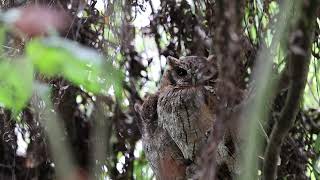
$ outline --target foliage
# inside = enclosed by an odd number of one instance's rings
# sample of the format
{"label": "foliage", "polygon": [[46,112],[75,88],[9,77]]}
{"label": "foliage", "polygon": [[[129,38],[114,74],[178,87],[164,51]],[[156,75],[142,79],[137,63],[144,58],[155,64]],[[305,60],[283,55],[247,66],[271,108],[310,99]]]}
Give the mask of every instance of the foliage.
{"label": "foliage", "polygon": [[[28,59],[38,68],[40,72],[50,77],[55,76],[61,76],[69,80],[77,85],[82,86],[87,90],[94,93],[98,93],[106,89],[111,85],[106,83],[106,79],[119,80],[112,77],[112,73],[111,71],[115,72],[111,64],[108,64],[107,68],[102,68],[106,66],[104,66],[103,61],[103,57],[93,50],[91,49],[85,48],[73,42],[63,39],[56,37],[52,37],[41,40],[34,40],[27,44],[26,49],[26,54]],[[104,74],[105,71],[109,73]]]}
{"label": "foliage", "polygon": [[23,59],[18,59],[12,60],[15,62],[10,62],[9,63],[7,59],[3,59],[0,64],[0,73],[1,77],[6,77],[0,80],[0,101],[4,106],[9,108],[16,112],[20,111],[24,107],[25,107],[32,93],[33,68],[31,64],[27,60]]}
{"label": "foliage", "polygon": [[[121,74],[115,70],[113,66],[109,63],[105,65],[103,63],[102,56],[95,51],[91,49],[83,47],[71,41],[56,37],[52,37],[39,40],[33,40],[26,45],[26,57],[23,59],[14,59],[15,63],[8,63],[7,60],[3,60],[0,71],[1,75],[7,77],[2,80],[0,93],[1,97],[0,98],[5,107],[9,108],[15,111],[21,110],[26,104],[32,93],[33,69],[34,65],[40,72],[48,77],[61,76],[79,86],[82,86],[86,90],[93,93],[99,93],[106,92],[111,85],[119,87],[121,80]],[[116,88],[118,95],[121,90],[120,88]]]}
{"label": "foliage", "polygon": [[[48,152],[48,136],[43,130],[47,128],[37,124],[45,119],[40,107],[48,105],[39,100],[36,108],[31,105],[38,87],[34,84],[40,82],[44,83],[51,88],[52,111],[56,112],[66,126],[62,131],[66,136],[64,141],[72,145],[69,149],[74,157],[76,166],[87,171],[96,163],[100,169],[94,176],[102,178],[121,179],[150,179],[154,176],[139,145],[140,134],[136,124],[137,120],[133,109],[134,103],[141,102],[143,96],[155,90],[165,66],[165,57],[169,55],[177,57],[187,55],[207,56],[214,52],[209,41],[214,37],[210,28],[217,28],[213,8],[216,4],[209,1],[168,1],[164,0],[134,1],[104,1],[105,8],[97,9],[99,2],[95,0],[82,4],[86,1],[43,0],[42,3],[61,7],[72,16],[72,23],[65,33],[26,40],[26,44],[15,34],[13,29],[0,28],[1,55],[0,64],[0,100],[1,104],[0,119],[0,137],[4,137],[5,141],[0,140],[0,163],[10,167],[6,169],[0,166],[0,174],[11,174],[12,169],[17,171],[17,179],[23,179],[30,168],[21,163],[12,168],[9,162],[29,162],[30,158],[38,163],[32,170],[30,177],[38,176],[33,171],[41,170],[40,174],[48,179],[53,174],[52,159],[50,155],[38,152]],[[318,16],[316,31],[312,48],[312,55],[307,85],[296,122],[285,142],[280,156],[282,160],[278,172],[279,177],[288,178],[298,177],[311,178],[319,177],[320,152],[319,107],[320,103],[319,42],[319,31],[320,21]],[[245,3],[242,24],[243,37],[241,37],[245,72],[243,78],[245,87],[256,83],[251,81],[254,64],[260,49],[271,47],[278,29],[275,25],[283,8],[277,1],[252,0]],[[268,138],[272,126],[278,118],[285,101],[285,92],[280,92],[273,104],[267,105],[272,107],[269,119],[261,124],[262,129]],[[270,76],[278,76],[284,66],[287,53],[285,49],[287,40],[282,40],[272,51],[273,68]],[[17,150],[8,147],[19,147],[18,143],[10,137],[23,136],[29,146],[24,156],[8,156]],[[96,153],[93,147],[95,143],[105,147],[106,159],[94,159],[90,153]],[[98,124],[98,119],[103,120],[103,134],[105,139],[93,136],[91,128]],[[9,0],[1,2],[1,8],[6,9],[22,5]],[[27,128],[16,128],[18,123],[9,120],[18,116]],[[21,52],[14,55],[10,52],[17,49]],[[267,140],[262,138],[262,150]],[[286,21],[281,23],[291,23],[289,16]],[[10,40],[19,42],[13,44]],[[103,113],[99,114],[99,107]]]}

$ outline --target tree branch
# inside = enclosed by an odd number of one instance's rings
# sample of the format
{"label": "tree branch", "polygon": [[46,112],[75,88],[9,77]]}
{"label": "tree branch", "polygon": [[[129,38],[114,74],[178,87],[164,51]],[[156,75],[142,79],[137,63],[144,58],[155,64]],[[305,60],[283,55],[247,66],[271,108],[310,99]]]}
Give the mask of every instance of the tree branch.
{"label": "tree branch", "polygon": [[[237,67],[241,62],[240,53],[241,55],[241,22],[243,15],[244,0],[239,1],[235,0],[225,1],[220,0],[216,1],[213,10],[214,14],[214,18],[210,28],[211,31],[214,36],[211,44],[217,58],[219,73],[216,94],[219,100],[215,108],[216,120],[209,138],[207,148],[202,153],[201,159],[202,163],[201,171],[198,179],[217,179],[219,169],[217,166],[216,162],[219,143],[223,141],[228,129],[227,124],[230,119],[230,115],[232,110],[237,104],[239,97],[238,95],[240,91],[239,84],[239,77],[241,77],[241,71]],[[212,25],[216,23],[216,27]]]}
{"label": "tree branch", "polygon": [[295,120],[296,115],[299,109],[299,103],[303,93],[306,83],[309,68],[311,49],[311,40],[313,36],[315,17],[317,6],[318,4],[316,0],[306,0],[301,2],[302,6],[302,10],[300,15],[297,20],[295,27],[290,36],[289,53],[288,61],[286,65],[289,69],[289,75],[290,81],[289,90],[285,105],[282,111],[279,121],[275,125],[271,133],[270,140],[266,149],[265,154],[263,172],[263,180],[271,180],[276,179],[277,165],[277,161],[281,150],[281,146],[284,139],[288,133]]}

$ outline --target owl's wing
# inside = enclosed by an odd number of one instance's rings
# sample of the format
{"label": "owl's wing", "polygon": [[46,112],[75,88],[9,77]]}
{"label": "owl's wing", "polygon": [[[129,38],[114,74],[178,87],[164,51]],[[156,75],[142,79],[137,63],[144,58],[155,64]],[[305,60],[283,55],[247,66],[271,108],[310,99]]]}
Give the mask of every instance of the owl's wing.
{"label": "owl's wing", "polygon": [[142,105],[140,104],[135,104],[135,111],[139,114],[138,121],[138,125],[142,136],[143,146],[148,160],[152,168],[158,179],[185,179],[186,168],[187,166],[185,161],[181,152],[175,143],[169,135],[166,130],[158,126],[157,104],[158,100],[158,94],[154,94],[149,96]]}
{"label": "owl's wing", "polygon": [[[157,103],[157,108],[156,110],[158,114],[158,123],[157,121],[158,126],[170,131],[170,126],[172,122],[170,120],[173,112],[175,112],[173,109],[172,102],[176,100],[176,98],[173,98],[172,94],[173,90],[172,92],[173,87],[171,85],[167,86],[159,91]],[[172,132],[169,132],[169,133],[170,134]]]}
{"label": "owl's wing", "polygon": [[138,125],[140,129],[140,131],[142,135],[147,134],[153,134],[155,130],[157,127],[158,116],[157,115],[157,106],[158,94],[153,94],[149,96],[148,96],[142,105],[138,103],[136,103],[134,107],[139,116],[138,121]]}

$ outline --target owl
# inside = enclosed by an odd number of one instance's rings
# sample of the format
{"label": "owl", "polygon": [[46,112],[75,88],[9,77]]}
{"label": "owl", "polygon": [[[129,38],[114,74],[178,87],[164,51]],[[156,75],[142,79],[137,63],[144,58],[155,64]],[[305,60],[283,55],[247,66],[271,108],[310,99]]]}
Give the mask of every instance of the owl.
{"label": "owl", "polygon": [[215,95],[214,86],[218,76],[218,69],[216,65],[213,61],[213,57],[207,58],[192,56],[189,56],[178,59],[169,56],[167,60],[168,67],[163,77],[160,88],[157,104],[158,126],[166,130],[181,151],[185,159],[193,161],[196,155],[199,151],[201,147],[205,142],[213,126],[215,119],[214,107],[215,105]]}
{"label": "owl", "polygon": [[[179,59],[172,57],[167,57],[167,67],[160,84],[159,90],[155,93],[146,98],[143,104],[135,104],[135,110],[139,115],[140,119],[138,123],[142,137],[144,149],[149,162],[158,179],[184,179],[187,177],[192,177],[192,171],[197,165],[196,158],[200,151],[202,146],[206,143],[208,136],[212,130],[216,118],[215,113],[215,109],[218,99],[215,94],[215,86],[218,80],[218,68],[214,60],[214,55],[208,58],[193,56],[187,56]],[[225,144],[226,140],[222,140],[218,146],[216,160],[218,165],[225,163],[230,170],[233,171],[234,158],[230,154],[228,149]]]}

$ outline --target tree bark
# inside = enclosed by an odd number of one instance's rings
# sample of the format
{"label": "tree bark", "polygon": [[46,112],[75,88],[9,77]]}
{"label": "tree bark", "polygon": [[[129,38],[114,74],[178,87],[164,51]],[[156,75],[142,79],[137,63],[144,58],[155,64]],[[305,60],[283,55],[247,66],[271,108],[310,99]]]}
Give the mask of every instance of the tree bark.
{"label": "tree bark", "polygon": [[212,25],[217,23],[217,27],[211,27],[211,31],[214,32],[213,44],[218,63],[219,71],[219,81],[217,84],[217,89],[216,93],[219,100],[215,111],[217,120],[213,125],[213,131],[211,134],[207,147],[203,151],[201,161],[203,161],[200,174],[200,179],[217,179],[218,168],[216,162],[218,148],[219,142],[224,141],[224,137],[229,135],[232,136],[232,131],[228,126],[228,124],[232,124],[230,121],[232,112],[235,107],[241,100],[241,79],[241,66],[242,68],[241,55],[241,21],[243,17],[244,1],[235,0],[227,1],[218,0],[215,5],[214,12],[214,21]]}

